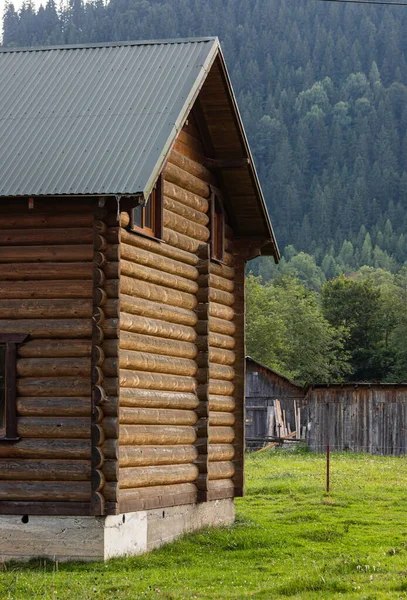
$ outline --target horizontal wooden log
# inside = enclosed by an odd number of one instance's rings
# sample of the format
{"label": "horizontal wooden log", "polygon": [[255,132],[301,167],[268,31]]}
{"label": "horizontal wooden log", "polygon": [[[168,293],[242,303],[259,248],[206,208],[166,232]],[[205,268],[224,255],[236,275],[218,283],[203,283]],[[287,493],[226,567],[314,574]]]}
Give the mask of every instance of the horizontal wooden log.
{"label": "horizontal wooden log", "polygon": [[[130,512],[155,508],[191,504],[195,504],[197,500],[197,492],[194,483],[182,483],[180,484],[148,487],[135,489],[123,489],[118,492],[119,508],[119,512]],[[107,483],[104,491],[104,495],[108,501],[114,494],[114,486],[118,485],[114,483]]]}
{"label": "horizontal wooden log", "polygon": [[[120,270],[121,274],[139,280],[144,281],[175,290],[177,290],[191,294],[195,294],[198,289],[198,285],[196,281],[182,277],[177,274],[169,273],[160,270],[156,268],[149,267],[142,265],[123,259],[120,261]],[[112,263],[109,264],[106,268],[106,272],[109,277],[110,273],[110,266]]]}
{"label": "horizontal wooden log", "polygon": [[104,343],[105,339],[110,339],[118,342],[119,333],[120,329],[120,319],[105,319],[105,320],[100,328],[102,334],[97,341],[94,335],[98,333],[94,330],[94,334],[93,338],[94,342],[99,345]]}
{"label": "horizontal wooden log", "polygon": [[119,481],[120,489],[128,489],[142,487],[149,487],[154,486],[193,482],[198,477],[198,468],[192,464],[183,464],[179,465],[150,466],[138,467],[134,467],[120,468],[119,473]]}
{"label": "horizontal wooden log", "polygon": [[211,363],[215,363],[223,365],[232,365],[235,363],[236,357],[235,353],[232,351],[223,349],[215,348],[210,348],[209,355],[209,360]]}
{"label": "horizontal wooden log", "polygon": [[232,367],[226,365],[214,363],[210,363],[209,370],[209,375],[210,379],[230,381],[233,381],[235,377],[235,369]]}
{"label": "horizontal wooden log", "polygon": [[103,391],[105,395],[114,397],[119,396],[119,392],[120,388],[119,383],[119,378],[117,377],[105,377],[103,381]]}
{"label": "horizontal wooden log", "polygon": [[53,299],[45,300],[39,299],[35,300],[31,299],[7,300],[0,299],[0,319],[33,319],[38,318],[55,319],[59,318],[63,319],[74,318],[91,318],[92,314],[92,300],[71,300],[68,302],[64,299]]}
{"label": "horizontal wooden log", "polygon": [[120,392],[120,406],[125,407],[168,408],[175,409],[183,409],[192,410],[196,409],[199,404],[199,400],[194,393],[165,391],[147,390],[131,388],[122,388]]}
{"label": "horizontal wooden log", "polygon": [[210,444],[208,453],[209,461],[223,461],[232,460],[235,453],[233,445],[229,444]]}
{"label": "horizontal wooden log", "polygon": [[[213,302],[231,307],[235,301],[235,297],[233,294],[213,288],[209,288],[209,298],[210,302]],[[206,301],[206,295],[204,295],[204,290],[200,290],[198,293],[198,299],[201,303]]]}
{"label": "horizontal wooden log", "polygon": [[169,274],[177,275],[187,279],[195,281],[199,275],[198,271],[195,267],[184,262],[163,256],[150,250],[145,250],[126,243],[121,243],[120,248],[121,259],[142,265],[146,267],[154,268]]}
{"label": "horizontal wooden log", "polygon": [[35,397],[27,398],[22,397],[17,399],[17,412],[19,416],[44,416],[48,417],[52,416],[63,417],[90,417],[91,411],[91,403],[90,398],[67,398],[63,397],[47,398]]}
{"label": "horizontal wooden log", "polygon": [[195,311],[197,314],[199,319],[206,319],[209,309],[209,317],[216,318],[228,321],[233,321],[235,317],[235,312],[233,308],[228,306],[223,305],[212,302],[208,303],[206,302],[202,302],[196,307]]}
{"label": "horizontal wooden log", "polygon": [[210,231],[208,227],[201,225],[190,220],[189,219],[165,209],[163,211],[163,223],[164,227],[202,242],[207,242],[210,236]]}
{"label": "horizontal wooden log", "polygon": [[204,198],[208,198],[210,195],[210,190],[209,185],[183,169],[169,162],[164,171],[165,180],[175,184],[195,194]]}
{"label": "horizontal wooden log", "polygon": [[88,481],[90,478],[91,470],[90,461],[55,460],[15,459],[0,459],[0,481],[14,480],[21,481]]}
{"label": "horizontal wooden log", "polygon": [[168,339],[134,333],[123,331],[121,335],[116,347],[112,345],[115,340],[107,340],[104,345],[107,350],[107,356],[117,356],[119,343],[122,350],[140,351],[174,357],[192,359],[196,358],[197,352],[195,344],[187,342],[172,340],[169,343]]}
{"label": "horizontal wooden log", "polygon": [[2,247],[0,255],[0,263],[31,263],[51,261],[57,262],[92,261],[93,255],[93,248],[90,243],[83,245],[78,244],[66,245],[50,245],[32,246],[26,245]]}
{"label": "horizontal wooden log", "polygon": [[225,381],[210,379],[208,389],[210,395],[231,396],[234,391],[234,384],[229,381]]}
{"label": "horizontal wooden log", "polygon": [[204,214],[208,213],[209,209],[209,204],[208,199],[193,193],[181,186],[164,179],[164,196],[172,199],[194,210]]}
{"label": "horizontal wooden log", "polygon": [[173,147],[175,149],[179,152],[188,157],[203,164],[205,159],[204,150],[201,141],[189,134],[183,128],[179,133]]}
{"label": "horizontal wooden log", "polygon": [[183,251],[194,254],[198,253],[200,245],[202,244],[202,241],[196,239],[181,233],[175,231],[164,226],[162,239],[167,244]]}
{"label": "horizontal wooden log", "polygon": [[19,436],[23,438],[48,438],[71,439],[86,439],[90,437],[90,419],[84,418],[30,417],[19,417],[17,429]]}
{"label": "horizontal wooden log", "polygon": [[231,336],[218,333],[210,332],[209,339],[209,345],[212,347],[233,350],[235,347],[236,342],[235,338]]}
{"label": "horizontal wooden log", "polygon": [[[194,311],[174,306],[163,305],[160,301],[154,302],[121,294],[120,298],[121,302],[121,308],[122,312],[157,319],[171,323],[175,323],[194,327],[197,321],[197,317]],[[111,313],[115,308],[109,308],[110,304],[105,310],[107,316],[116,316]],[[108,303],[115,302],[114,300],[109,300]]]}
{"label": "horizontal wooden log", "polygon": [[105,439],[101,447],[101,451],[105,459],[108,459],[117,461],[119,456],[119,441],[116,439]]}
{"label": "horizontal wooden log", "polygon": [[209,442],[212,444],[229,444],[233,442],[235,437],[235,433],[233,427],[214,426],[209,427]]}
{"label": "horizontal wooden log", "polygon": [[222,412],[233,412],[236,406],[236,403],[233,397],[229,396],[209,395],[209,408],[211,411]]}
{"label": "horizontal wooden log", "polygon": [[109,279],[106,283],[104,287],[104,291],[107,297],[112,299],[116,299],[119,298],[120,294],[120,281],[117,277],[117,279]]}
{"label": "horizontal wooden log", "polygon": [[57,263],[46,262],[48,263],[10,263],[6,264],[0,263],[0,281],[48,280],[52,280],[56,279],[63,280],[91,280],[92,276],[93,266],[91,262]]}
{"label": "horizontal wooden log", "polygon": [[[213,333],[219,333],[223,335],[227,335],[232,336],[235,334],[236,328],[235,324],[231,321],[227,321],[213,317],[209,317],[209,331]],[[205,335],[206,327],[205,322],[202,322],[202,326],[199,322],[196,328],[199,335]]]}
{"label": "horizontal wooden log", "polygon": [[0,458],[10,459],[12,458],[45,459],[90,460],[91,452],[91,445],[90,440],[58,439],[22,439],[17,442],[12,444],[0,444]]}
{"label": "horizontal wooden log", "polygon": [[191,327],[167,322],[145,317],[141,317],[125,313],[121,313],[120,322],[121,331],[143,334],[187,342],[194,342],[196,338],[195,330]]}
{"label": "horizontal wooden log", "polygon": [[155,425],[121,425],[119,434],[120,446],[125,445],[142,445],[149,446],[151,445],[158,446],[193,444],[197,438],[194,426],[168,426],[159,428]]}
{"label": "horizontal wooden log", "polygon": [[41,378],[19,378],[17,381],[17,390],[19,396],[36,397],[64,397],[91,396],[91,385],[90,378],[79,378],[75,377]]}
{"label": "horizontal wooden log", "polygon": [[60,228],[42,229],[26,229],[0,230],[0,246],[27,245],[82,244],[92,243],[93,237],[93,232],[91,228]]}
{"label": "horizontal wooden log", "polygon": [[0,331],[3,333],[23,333],[31,335],[34,338],[89,338],[92,334],[92,323],[90,319],[68,319],[64,320],[60,319],[32,319],[6,320],[0,320]]}
{"label": "horizontal wooden log", "polygon": [[194,425],[197,421],[197,416],[195,412],[190,410],[143,408],[136,408],[120,407],[120,424],[144,424],[148,425],[152,424],[163,425]]}
{"label": "horizontal wooden log", "polygon": [[55,228],[84,227],[91,228],[93,221],[93,214],[89,207],[88,213],[78,214],[69,214],[49,213],[32,211],[21,214],[10,214],[4,215],[0,214],[0,229],[20,229],[24,228],[31,229]]}
{"label": "horizontal wooden log", "polygon": [[43,482],[21,481],[0,481],[0,501],[40,501],[49,502],[56,501],[60,502],[65,501],[73,502],[90,501],[91,487],[90,483],[80,482]]}
{"label": "horizontal wooden log", "polygon": [[111,358],[106,359],[103,366],[105,373],[109,376],[115,376],[117,368],[117,361],[119,361],[120,368],[138,371],[146,371],[155,373],[194,376],[197,372],[197,366],[195,360],[173,357],[171,355],[170,341],[167,355],[153,354],[145,352],[136,351],[121,349],[119,359]]}
{"label": "horizontal wooden log", "polygon": [[[126,276],[121,276],[121,293],[152,301],[193,310],[197,304],[197,299],[195,295],[144,281],[142,281]],[[109,298],[117,297],[117,290],[111,281],[107,281],[105,288]]]}
{"label": "horizontal wooden log", "polygon": [[209,220],[209,216],[202,212],[188,206],[168,196],[164,196],[163,203],[164,209],[169,211],[190,221],[202,226],[208,226]]}
{"label": "horizontal wooden log", "polygon": [[91,280],[87,281],[82,280],[68,281],[57,281],[55,280],[51,282],[37,281],[0,282],[0,298],[4,300],[7,299],[23,299],[36,298],[43,299],[52,298],[69,299],[92,298],[93,284]]}
{"label": "horizontal wooden log", "polygon": [[207,287],[211,288],[212,287],[219,290],[228,292],[229,293],[233,293],[234,289],[234,281],[220,277],[213,274],[201,274],[198,279],[198,284],[199,282],[200,287]]}
{"label": "horizontal wooden log", "polygon": [[114,439],[118,439],[119,435],[119,418],[105,417],[102,422],[102,427],[105,439],[109,438]]}
{"label": "horizontal wooden log", "polygon": [[90,359],[82,358],[83,359],[73,358],[28,358],[17,360],[17,374],[21,377],[34,377],[75,376],[83,377],[90,376],[91,368],[91,364]]}
{"label": "horizontal wooden log", "polygon": [[235,416],[233,413],[223,412],[210,411],[209,416],[209,426],[233,426],[235,423]]}
{"label": "horizontal wooden log", "polygon": [[164,374],[140,372],[125,370],[120,370],[120,387],[127,388],[136,388],[173,391],[180,392],[194,392],[196,388],[196,381],[193,377]]}
{"label": "horizontal wooden log", "polygon": [[208,468],[208,480],[214,480],[231,479],[235,473],[235,469],[233,463],[229,461],[224,461],[220,462],[210,462]]}
{"label": "horizontal wooden log", "polygon": [[233,294],[235,286],[234,281],[211,273],[209,277],[209,281],[210,287],[215,289]]}
{"label": "horizontal wooden log", "polygon": [[232,498],[235,496],[234,483],[231,479],[223,479],[219,480],[210,480],[208,483],[208,500],[214,500],[226,498]]}
{"label": "horizontal wooden log", "polygon": [[[199,260],[197,256],[181,248],[173,247],[169,245],[161,243],[125,230],[121,228],[121,242],[157,254],[170,258],[189,265],[195,266]],[[106,254],[109,258],[109,249]]]}
{"label": "horizontal wooden log", "polygon": [[170,154],[168,159],[170,163],[180,168],[201,180],[207,184],[218,185],[217,179],[213,173],[201,163],[196,161],[173,149]]}
{"label": "horizontal wooden log", "polygon": [[119,452],[119,461],[120,467],[135,467],[159,465],[184,464],[193,463],[196,459],[198,455],[197,449],[191,445],[179,446],[163,446],[159,447],[149,446],[142,447],[126,446],[121,446]]}
{"label": "horizontal wooden log", "polygon": [[92,346],[90,341],[86,340],[80,340],[66,339],[62,342],[59,340],[50,340],[34,340],[26,342],[18,348],[18,356],[26,358],[32,358],[41,357],[45,358],[49,357],[62,358],[89,357],[91,356]]}

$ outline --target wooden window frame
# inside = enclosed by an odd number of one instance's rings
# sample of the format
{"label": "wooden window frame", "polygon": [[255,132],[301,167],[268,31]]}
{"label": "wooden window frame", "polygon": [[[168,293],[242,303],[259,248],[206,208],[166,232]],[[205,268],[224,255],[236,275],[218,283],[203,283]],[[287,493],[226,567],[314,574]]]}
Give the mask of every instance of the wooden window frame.
{"label": "wooden window frame", "polygon": [[145,212],[146,212],[147,203],[151,201],[151,217],[152,227],[138,226],[135,222],[135,211],[137,207],[131,210],[130,227],[130,231],[151,238],[161,241],[162,237],[163,207],[163,176],[160,175],[149,197],[142,207],[142,217],[144,221]]}
{"label": "wooden window frame", "polygon": [[224,263],[225,245],[225,212],[223,202],[222,194],[219,189],[218,189],[211,185],[210,208],[210,255],[212,261],[222,264]]}
{"label": "wooden window frame", "polygon": [[17,352],[17,346],[25,341],[30,336],[25,334],[0,334],[0,345],[5,345],[5,384],[4,388],[5,392],[4,415],[5,427],[5,435],[0,436],[0,443],[5,442],[14,442],[20,439],[17,434],[17,397],[16,374]]}

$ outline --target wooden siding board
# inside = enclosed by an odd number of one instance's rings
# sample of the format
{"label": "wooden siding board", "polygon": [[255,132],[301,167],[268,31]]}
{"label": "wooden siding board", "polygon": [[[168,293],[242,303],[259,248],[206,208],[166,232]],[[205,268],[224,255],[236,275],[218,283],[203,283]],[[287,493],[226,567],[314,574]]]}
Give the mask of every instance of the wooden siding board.
{"label": "wooden siding board", "polygon": [[359,386],[354,388],[350,386],[334,388],[320,388],[311,390],[302,406],[306,408],[308,421],[311,426],[307,433],[307,441],[311,449],[323,452],[328,439],[332,448],[341,451],[346,450],[383,455],[405,455],[407,451],[406,430],[405,421],[407,409],[407,388],[397,389],[397,383],[391,388],[373,384],[369,387]]}

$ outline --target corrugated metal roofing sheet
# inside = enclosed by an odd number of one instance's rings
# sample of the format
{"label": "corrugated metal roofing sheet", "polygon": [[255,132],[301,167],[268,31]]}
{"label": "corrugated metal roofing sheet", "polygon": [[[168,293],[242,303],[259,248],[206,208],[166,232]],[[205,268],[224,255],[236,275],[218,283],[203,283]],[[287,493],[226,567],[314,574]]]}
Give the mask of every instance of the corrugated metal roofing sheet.
{"label": "corrugated metal roofing sheet", "polygon": [[171,144],[201,86],[218,50],[218,38],[204,38],[192,40],[100,44],[42,49],[6,49],[0,52],[0,196],[78,194],[149,194]]}

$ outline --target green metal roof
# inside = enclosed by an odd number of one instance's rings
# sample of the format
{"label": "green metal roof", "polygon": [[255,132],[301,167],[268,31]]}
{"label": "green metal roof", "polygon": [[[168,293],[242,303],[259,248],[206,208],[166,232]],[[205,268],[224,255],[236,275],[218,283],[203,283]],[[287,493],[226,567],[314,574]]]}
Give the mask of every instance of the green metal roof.
{"label": "green metal roof", "polygon": [[0,49],[0,196],[75,195],[148,195],[170,148],[192,104],[219,49],[217,37],[185,40],[81,45],[46,48]]}

